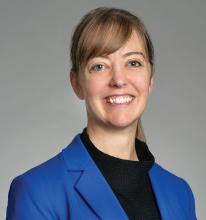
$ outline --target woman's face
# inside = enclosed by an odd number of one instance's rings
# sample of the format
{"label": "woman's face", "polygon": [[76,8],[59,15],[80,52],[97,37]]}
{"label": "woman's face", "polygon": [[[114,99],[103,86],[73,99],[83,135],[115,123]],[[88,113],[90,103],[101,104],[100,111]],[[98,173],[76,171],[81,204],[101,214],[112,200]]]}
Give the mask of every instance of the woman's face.
{"label": "woman's face", "polygon": [[143,112],[147,103],[148,97],[151,92],[153,83],[153,76],[151,79],[151,68],[146,56],[144,45],[141,38],[134,31],[129,40],[119,49],[113,53],[103,57],[95,57],[89,60],[84,70],[78,74],[74,73],[71,73],[71,82],[74,90],[78,97],[85,100],[88,118],[88,124],[91,126],[100,126],[116,128],[124,128],[135,125],[138,119]]}

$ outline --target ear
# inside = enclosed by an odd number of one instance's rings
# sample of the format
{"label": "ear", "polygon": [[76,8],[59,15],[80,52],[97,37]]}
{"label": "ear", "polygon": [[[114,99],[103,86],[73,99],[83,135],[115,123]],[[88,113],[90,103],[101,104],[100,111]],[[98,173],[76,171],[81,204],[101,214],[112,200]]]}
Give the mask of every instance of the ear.
{"label": "ear", "polygon": [[80,99],[84,99],[84,98],[81,86],[80,85],[78,75],[76,72],[71,71],[70,74],[70,81],[73,89],[75,93]]}
{"label": "ear", "polygon": [[150,96],[152,92],[154,87],[154,76],[152,76],[150,80],[149,90],[149,94]]}

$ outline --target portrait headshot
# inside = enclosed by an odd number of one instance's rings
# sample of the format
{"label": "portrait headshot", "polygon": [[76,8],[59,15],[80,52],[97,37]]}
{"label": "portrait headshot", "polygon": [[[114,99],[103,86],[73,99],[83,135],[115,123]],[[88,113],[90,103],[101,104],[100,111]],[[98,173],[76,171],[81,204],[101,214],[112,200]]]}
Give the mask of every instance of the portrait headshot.
{"label": "portrait headshot", "polygon": [[[4,82],[1,87],[4,91],[2,117],[3,124],[1,156],[2,206],[2,219],[11,220],[148,220],[190,220],[205,219],[204,206],[206,199],[204,187],[206,183],[204,154],[206,154],[204,132],[206,128],[205,117],[206,104],[204,100],[206,77],[204,73],[203,64],[206,49],[203,40],[206,34],[203,9],[206,3],[191,3],[185,6],[186,0],[181,0],[177,3],[157,0],[153,2],[145,1],[111,2],[107,1],[69,2],[62,1],[53,3],[48,1],[26,2],[19,0],[14,5],[5,2],[3,16],[5,20],[2,27],[4,31],[3,37],[2,74]],[[192,11],[199,16],[193,16]],[[11,62],[8,68],[9,58]]]}

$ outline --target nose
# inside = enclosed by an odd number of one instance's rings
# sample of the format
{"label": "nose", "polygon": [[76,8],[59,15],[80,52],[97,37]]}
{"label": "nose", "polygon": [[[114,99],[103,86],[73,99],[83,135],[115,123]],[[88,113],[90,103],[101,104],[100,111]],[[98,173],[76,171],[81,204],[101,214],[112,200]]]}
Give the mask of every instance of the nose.
{"label": "nose", "polygon": [[121,68],[117,67],[113,67],[111,72],[111,76],[110,85],[112,87],[120,88],[125,87],[127,83],[126,82],[126,77],[124,72]]}

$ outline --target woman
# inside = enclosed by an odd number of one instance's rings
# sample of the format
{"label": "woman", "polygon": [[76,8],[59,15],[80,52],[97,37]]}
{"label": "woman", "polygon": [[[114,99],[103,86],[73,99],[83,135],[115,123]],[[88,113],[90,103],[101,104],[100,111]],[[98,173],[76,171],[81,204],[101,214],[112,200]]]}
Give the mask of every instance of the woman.
{"label": "woman", "polygon": [[147,147],[141,123],[141,116],[145,109],[149,96],[152,91],[154,80],[154,57],[152,43],[145,27],[139,18],[125,10],[113,8],[96,8],[84,16],[74,31],[71,44],[71,60],[72,66],[70,74],[71,83],[75,93],[79,98],[85,101],[87,113],[87,126],[81,134],[76,135],[72,141],[63,151],[53,158],[14,179],[10,188],[7,215],[7,220],[34,220],[53,219],[64,220],[68,219],[77,220],[92,220],[96,219],[111,220],[141,219],[150,220],[196,220],[194,197],[189,185],[182,179],[169,172],[154,162],[154,157]]}

